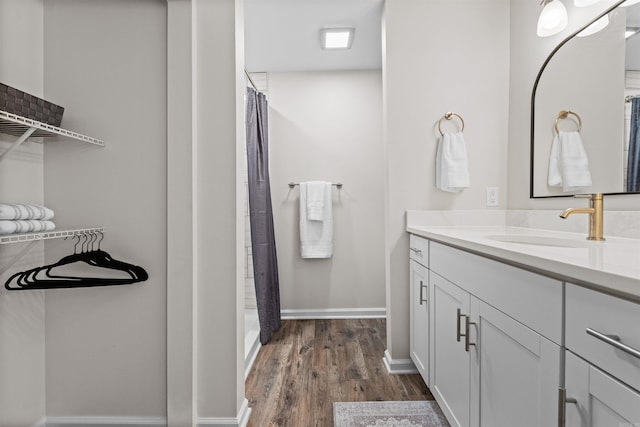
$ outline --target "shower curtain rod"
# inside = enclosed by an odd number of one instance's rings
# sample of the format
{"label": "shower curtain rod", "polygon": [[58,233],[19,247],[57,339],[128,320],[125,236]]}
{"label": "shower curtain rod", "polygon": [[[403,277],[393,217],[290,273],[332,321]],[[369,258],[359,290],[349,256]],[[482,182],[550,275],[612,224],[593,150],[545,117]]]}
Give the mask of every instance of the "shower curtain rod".
{"label": "shower curtain rod", "polygon": [[625,97],[625,102],[630,102],[634,99],[636,98],[640,98],[640,95],[629,95]]}
{"label": "shower curtain rod", "polygon": [[244,68],[244,72],[247,78],[255,90],[258,91],[258,89],[250,76],[246,69],[247,68]]}

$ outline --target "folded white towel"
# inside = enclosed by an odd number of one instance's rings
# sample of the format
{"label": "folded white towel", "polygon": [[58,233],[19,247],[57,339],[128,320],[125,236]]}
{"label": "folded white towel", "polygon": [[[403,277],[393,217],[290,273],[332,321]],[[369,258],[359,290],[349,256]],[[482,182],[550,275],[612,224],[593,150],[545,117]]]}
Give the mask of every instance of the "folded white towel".
{"label": "folded white towel", "polygon": [[0,203],[0,220],[28,220],[32,219],[37,220],[49,220],[54,217],[54,213],[51,209],[35,204],[22,204]]}
{"label": "folded white towel", "polygon": [[18,233],[41,232],[52,231],[55,229],[55,225],[52,221],[44,220],[0,220],[0,235],[13,234]]}
{"label": "folded white towel", "polygon": [[460,192],[461,190],[470,186],[470,180],[466,147],[462,132],[455,133],[446,133],[442,135],[438,142],[436,157],[436,187],[442,191],[451,192]]}
{"label": "folded white towel", "polygon": [[307,210],[308,190],[308,183],[300,183],[300,232],[301,254],[302,258],[331,258],[333,250],[333,224],[331,196],[331,183],[324,183],[323,188],[325,202],[323,208],[322,221],[310,220]]}
{"label": "folded white towel", "polygon": [[548,186],[562,186],[565,192],[575,191],[592,185],[591,175],[590,174],[588,158],[582,142],[580,134],[576,131],[567,132],[561,131],[554,137],[552,144],[549,162],[548,181]]}
{"label": "folded white towel", "polygon": [[327,183],[330,187],[331,184],[323,181],[312,181],[304,183],[306,186],[306,197],[307,219],[311,221],[323,221],[325,211],[324,209],[325,203],[331,203],[331,192],[329,192],[329,202],[325,200],[327,195],[326,188]]}

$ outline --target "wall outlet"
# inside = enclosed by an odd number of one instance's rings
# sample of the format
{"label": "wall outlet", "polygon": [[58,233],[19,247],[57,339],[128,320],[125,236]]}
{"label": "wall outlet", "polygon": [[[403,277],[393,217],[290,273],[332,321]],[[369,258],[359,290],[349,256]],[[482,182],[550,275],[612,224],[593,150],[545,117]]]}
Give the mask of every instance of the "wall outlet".
{"label": "wall outlet", "polygon": [[498,187],[487,187],[486,190],[486,205],[490,207],[500,206],[499,205],[499,194]]}

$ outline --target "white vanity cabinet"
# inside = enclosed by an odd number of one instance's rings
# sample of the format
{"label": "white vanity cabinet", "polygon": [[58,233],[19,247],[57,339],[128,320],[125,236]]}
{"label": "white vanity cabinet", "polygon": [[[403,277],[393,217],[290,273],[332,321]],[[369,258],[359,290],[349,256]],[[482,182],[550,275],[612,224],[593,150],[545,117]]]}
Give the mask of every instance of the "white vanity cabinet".
{"label": "white vanity cabinet", "polygon": [[413,362],[427,385],[429,385],[429,365],[428,361],[429,353],[429,330],[428,326],[429,318],[429,306],[428,301],[429,295],[428,256],[428,241],[411,235],[410,242],[410,355]]}
{"label": "white vanity cabinet", "polygon": [[469,352],[465,351],[465,343],[462,331],[465,313],[469,313],[470,297],[469,293],[435,273],[431,272],[430,278],[431,324],[430,361],[430,389],[450,423],[453,427],[465,427],[470,425],[470,363]]}
{"label": "white vanity cabinet", "polygon": [[640,304],[635,303],[571,284],[566,284],[566,359],[565,384],[567,400],[565,404],[566,416],[566,427],[594,427],[603,426],[630,427],[640,425],[640,318]]}
{"label": "white vanity cabinet", "polygon": [[429,368],[430,388],[452,426],[470,426],[497,427],[528,426],[547,427],[557,425],[560,378],[560,351],[562,319],[562,283],[536,274],[432,241],[429,244],[429,307],[430,315]]}

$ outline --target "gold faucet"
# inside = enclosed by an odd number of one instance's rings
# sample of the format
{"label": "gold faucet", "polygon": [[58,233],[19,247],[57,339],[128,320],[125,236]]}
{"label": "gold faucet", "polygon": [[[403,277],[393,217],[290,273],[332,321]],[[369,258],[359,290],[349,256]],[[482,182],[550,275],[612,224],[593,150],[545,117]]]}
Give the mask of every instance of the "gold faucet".
{"label": "gold faucet", "polygon": [[590,201],[590,207],[586,208],[568,208],[560,214],[561,218],[565,219],[570,215],[574,213],[582,213],[589,214],[589,234],[587,238],[589,240],[604,241],[605,239],[603,235],[603,196],[601,192],[584,196],[575,196],[578,197],[589,197]]}

